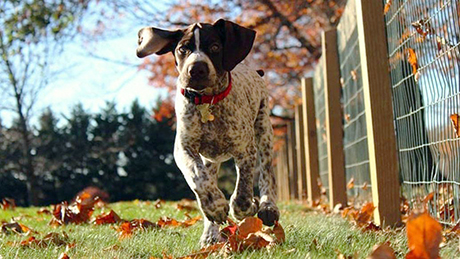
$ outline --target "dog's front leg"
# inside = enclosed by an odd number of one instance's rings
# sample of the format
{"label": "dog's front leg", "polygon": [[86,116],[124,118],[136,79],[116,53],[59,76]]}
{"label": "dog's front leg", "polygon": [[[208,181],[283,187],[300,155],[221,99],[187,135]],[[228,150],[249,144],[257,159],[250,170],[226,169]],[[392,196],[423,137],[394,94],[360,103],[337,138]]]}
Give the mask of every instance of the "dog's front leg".
{"label": "dog's front leg", "polygon": [[237,173],[237,179],[235,191],[232,195],[230,205],[231,209],[231,213],[236,219],[241,220],[248,216],[252,216],[257,213],[258,209],[258,202],[254,200],[253,194],[254,182],[254,176],[257,159],[256,148],[253,146],[251,146],[243,153],[235,157],[235,161]]}
{"label": "dog's front leg", "polygon": [[202,242],[211,243],[218,239],[215,235],[217,225],[212,223],[222,224],[221,223],[225,222],[228,216],[229,206],[227,201],[224,195],[217,185],[217,174],[219,167],[219,163],[212,163],[209,161],[203,161],[196,148],[192,145],[185,145],[180,142],[182,141],[176,141],[174,155],[177,165],[182,172],[188,184],[196,196],[200,208],[205,216],[207,221],[205,225],[205,232],[202,237]]}

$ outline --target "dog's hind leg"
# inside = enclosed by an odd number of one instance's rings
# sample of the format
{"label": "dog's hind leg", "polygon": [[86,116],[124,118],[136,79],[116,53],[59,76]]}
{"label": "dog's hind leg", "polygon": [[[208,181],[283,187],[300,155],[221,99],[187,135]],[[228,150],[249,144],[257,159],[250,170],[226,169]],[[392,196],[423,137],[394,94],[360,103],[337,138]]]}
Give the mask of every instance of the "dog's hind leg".
{"label": "dog's hind leg", "polygon": [[279,220],[279,210],[276,205],[277,193],[275,174],[272,167],[273,155],[273,129],[270,122],[269,115],[268,100],[266,99],[261,102],[258,115],[255,123],[256,139],[258,150],[258,161],[260,200],[260,204],[258,213],[258,217],[262,220],[264,224],[270,226]]}

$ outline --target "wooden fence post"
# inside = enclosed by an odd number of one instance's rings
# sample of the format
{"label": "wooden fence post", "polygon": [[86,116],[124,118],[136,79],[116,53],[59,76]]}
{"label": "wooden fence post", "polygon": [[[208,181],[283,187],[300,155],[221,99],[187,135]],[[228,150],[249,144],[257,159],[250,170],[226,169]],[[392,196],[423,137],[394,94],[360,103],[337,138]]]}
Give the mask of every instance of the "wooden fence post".
{"label": "wooden fence post", "polygon": [[297,161],[296,156],[297,158],[296,146],[295,121],[290,121],[287,125],[287,140],[288,156],[289,176],[290,194],[290,198],[293,199],[298,199],[298,184],[297,180],[298,176]]}
{"label": "wooden fence post", "polygon": [[356,0],[356,6],[361,64],[364,101],[365,105],[369,155],[373,202],[377,208],[374,214],[375,223],[384,226],[392,226],[401,222],[401,216],[399,211],[400,201],[399,191],[400,193],[397,153],[393,120],[392,101],[390,82],[388,68],[389,68],[383,12],[383,1]]}
{"label": "wooden fence post", "polygon": [[304,140],[305,161],[306,173],[307,194],[308,202],[311,205],[321,198],[321,191],[318,185],[317,180],[319,176],[318,145],[317,141],[316,124],[315,107],[313,85],[313,78],[302,78],[301,82],[303,106]]}
{"label": "wooden fence post", "polygon": [[329,181],[329,200],[331,209],[338,204],[347,205],[346,183],[344,163],[343,141],[342,112],[341,104],[340,100],[341,96],[340,73],[337,44],[337,33],[335,28],[322,33],[322,53],[324,60],[324,84],[325,106],[327,146],[328,159]]}
{"label": "wooden fence post", "polygon": [[304,130],[303,113],[302,115],[303,109],[303,105],[302,104],[295,106],[295,116],[296,146],[297,155],[298,183],[298,194],[299,200],[307,200],[307,195],[306,166],[305,145]]}
{"label": "wooden fence post", "polygon": [[287,144],[285,141],[284,144],[282,148],[283,160],[283,168],[282,173],[283,173],[282,177],[283,181],[283,199],[286,201],[290,199],[290,194],[289,196],[290,191],[289,180],[289,174],[288,159]]}

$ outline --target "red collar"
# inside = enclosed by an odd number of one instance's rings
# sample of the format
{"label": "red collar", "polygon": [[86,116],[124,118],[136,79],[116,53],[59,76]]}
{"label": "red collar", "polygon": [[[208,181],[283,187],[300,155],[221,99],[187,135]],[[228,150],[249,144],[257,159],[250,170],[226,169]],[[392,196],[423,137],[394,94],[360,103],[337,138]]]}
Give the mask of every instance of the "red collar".
{"label": "red collar", "polygon": [[181,93],[191,102],[192,102],[197,105],[204,104],[209,104],[213,105],[227,97],[230,92],[232,87],[232,83],[231,74],[229,71],[228,74],[229,82],[227,88],[222,92],[216,95],[201,95],[193,91],[189,91],[184,89],[185,88],[181,88]]}

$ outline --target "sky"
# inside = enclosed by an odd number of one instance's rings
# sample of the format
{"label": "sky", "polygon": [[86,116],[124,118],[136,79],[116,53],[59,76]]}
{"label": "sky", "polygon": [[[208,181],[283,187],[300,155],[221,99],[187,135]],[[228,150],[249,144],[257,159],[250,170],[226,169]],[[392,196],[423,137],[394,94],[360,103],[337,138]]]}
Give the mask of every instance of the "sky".
{"label": "sky", "polygon": [[[93,42],[78,37],[65,44],[64,51],[51,61],[51,71],[53,75],[48,84],[41,92],[32,114],[32,124],[36,125],[38,117],[48,106],[63,122],[62,115],[67,116],[76,104],[81,103],[88,112],[98,112],[109,101],[115,102],[119,111],[128,110],[132,102],[136,99],[150,111],[159,97],[166,96],[166,92],[148,84],[148,71],[139,71],[137,66],[144,61],[138,58],[135,53],[137,45],[137,31],[147,24],[138,24],[126,23],[119,20],[111,27],[116,27],[117,31],[109,36],[95,37]],[[0,115],[3,124],[10,125],[13,117],[11,112],[1,110]]]}

